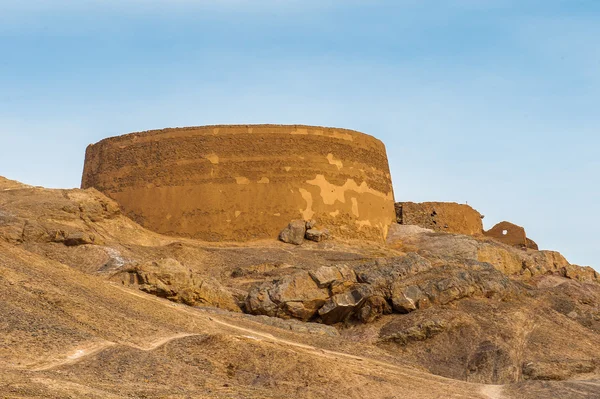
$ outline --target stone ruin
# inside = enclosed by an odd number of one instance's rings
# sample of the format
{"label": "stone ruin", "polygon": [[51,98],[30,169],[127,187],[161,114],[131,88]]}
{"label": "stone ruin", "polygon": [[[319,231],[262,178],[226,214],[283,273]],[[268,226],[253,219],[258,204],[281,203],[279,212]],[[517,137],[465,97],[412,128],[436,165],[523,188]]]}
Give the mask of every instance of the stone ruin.
{"label": "stone ruin", "polygon": [[416,225],[436,231],[459,234],[470,235],[477,235],[483,233],[482,215],[470,206],[456,203],[432,202],[419,203],[407,202],[402,202],[395,205],[396,209],[397,222],[400,224],[411,225]]}
{"label": "stone ruin", "polygon": [[284,242],[300,244],[306,239],[317,241],[330,237],[384,242],[393,223],[413,225],[441,232],[477,236],[484,235],[512,246],[537,249],[537,245],[527,237],[522,227],[504,221],[488,231],[484,231],[481,214],[469,206],[455,203],[431,202],[419,203],[407,202],[395,203],[386,150],[382,142],[368,135],[353,130],[297,125],[226,125],[167,129],[128,134],[103,140],[87,148],[81,188],[94,187],[118,202],[125,214],[146,228],[162,234],[212,241],[246,241],[279,237]]}
{"label": "stone ruin", "polygon": [[414,203],[410,202],[400,202],[395,204],[397,223],[403,225],[418,226],[432,231],[475,236],[485,236],[508,245],[524,249],[531,249],[538,250],[538,245],[527,236],[524,228],[506,221],[497,224],[489,230],[484,231],[482,220],[484,216],[468,205],[455,203],[435,202]]}
{"label": "stone ruin", "polygon": [[524,228],[509,222],[504,221],[497,224],[492,228],[484,233],[487,236],[495,239],[508,245],[523,248],[538,250],[538,246],[534,241],[527,237],[526,233]]}

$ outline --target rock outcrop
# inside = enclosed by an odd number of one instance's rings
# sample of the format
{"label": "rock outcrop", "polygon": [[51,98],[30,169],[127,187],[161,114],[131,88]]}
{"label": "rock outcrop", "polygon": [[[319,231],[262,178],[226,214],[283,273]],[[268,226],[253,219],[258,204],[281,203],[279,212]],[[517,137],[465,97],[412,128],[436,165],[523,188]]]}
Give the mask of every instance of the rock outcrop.
{"label": "rock outcrop", "polygon": [[[193,397],[231,396],[250,397],[330,396],[388,398],[397,395],[416,397],[449,396],[476,397],[490,383],[507,399],[527,397],[581,399],[599,396],[595,381],[600,373],[600,279],[595,269],[575,266],[557,252],[522,249],[485,236],[451,234],[409,225],[394,225],[388,236],[389,244],[343,240],[297,246],[272,242],[216,244],[164,236],[148,231],[124,216],[114,202],[95,190],[48,190],[11,184],[6,191],[0,178],[0,324],[0,397],[160,397],[176,394]],[[322,229],[315,222],[303,222],[305,230]]]}
{"label": "rock outcrop", "polygon": [[485,297],[506,297],[514,293],[515,289],[508,278],[489,264],[473,261],[463,265],[434,266],[426,259],[416,254],[412,253],[404,257],[376,260],[351,269],[346,266],[322,267],[313,272],[301,272],[275,281],[254,286],[246,299],[246,311],[253,314],[259,314],[286,318],[291,317],[305,321],[316,319],[328,324],[335,324],[352,318],[369,322],[384,314],[388,314],[392,312],[407,313],[420,309],[424,309],[436,304],[445,305],[456,300],[478,296]]}
{"label": "rock outcrop", "polygon": [[594,269],[570,264],[560,253],[553,251],[538,251],[534,250],[524,251],[519,248],[503,244],[494,239],[485,239],[464,235],[439,233],[424,229],[410,226],[399,226],[392,229],[388,242],[390,246],[406,252],[416,252],[433,262],[443,263],[469,262],[474,261],[488,263],[505,275],[528,279],[533,277],[551,274],[570,278],[574,280],[585,282],[600,282],[600,276]]}
{"label": "rock outcrop", "polygon": [[111,280],[120,282],[125,285],[136,287],[145,292],[176,302],[180,302],[192,306],[210,306],[236,312],[241,311],[232,294],[218,282],[199,275],[183,265],[176,260],[167,258],[124,269],[113,276]]}

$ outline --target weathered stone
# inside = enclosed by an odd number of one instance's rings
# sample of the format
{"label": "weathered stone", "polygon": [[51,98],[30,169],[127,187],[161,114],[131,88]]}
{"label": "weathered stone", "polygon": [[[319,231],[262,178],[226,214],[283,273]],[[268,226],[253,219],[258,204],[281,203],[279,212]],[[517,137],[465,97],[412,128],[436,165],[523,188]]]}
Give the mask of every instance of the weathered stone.
{"label": "weathered stone", "polygon": [[491,382],[496,384],[502,381],[509,380],[515,377],[516,371],[513,365],[515,360],[511,354],[511,348],[504,343],[501,344],[495,343],[490,340],[484,340],[474,349],[469,358],[466,365],[467,375],[467,381],[475,383],[487,383]]}
{"label": "weathered stone", "polygon": [[423,299],[423,294],[418,286],[412,285],[414,286],[402,287],[394,287],[393,292],[392,300],[393,310],[400,313],[408,313],[413,311],[417,309],[420,300]]}
{"label": "weathered stone", "polygon": [[370,296],[365,300],[363,304],[356,313],[357,318],[364,323],[370,323],[374,321],[379,317],[384,314],[388,314],[392,313],[392,308],[386,300],[386,299],[381,296]]}
{"label": "weathered stone", "polygon": [[297,245],[301,245],[304,241],[305,236],[306,232],[306,222],[302,220],[297,220],[290,222],[286,228],[282,230],[279,236],[279,240],[286,243]]}
{"label": "weathered stone", "polygon": [[30,241],[39,242],[48,242],[52,240],[48,233],[47,229],[41,224],[36,221],[31,220],[27,220],[24,224],[22,231],[22,240],[25,242],[32,242]]}
{"label": "weathered stone", "polygon": [[307,231],[312,229],[316,227],[317,226],[317,222],[316,221],[311,219],[312,220],[306,221],[306,229]]}
{"label": "weathered stone", "polygon": [[320,288],[307,271],[303,271],[292,275],[286,276],[280,280],[277,280],[272,283],[266,283],[251,289],[246,301],[246,308],[249,313],[287,318],[291,317],[306,321],[312,318],[329,297],[329,291],[325,288]]}
{"label": "weathered stone", "polygon": [[481,262],[485,262],[489,263],[506,275],[514,275],[522,273],[523,269],[523,264],[524,254],[520,254],[510,248],[488,243],[481,243],[477,249],[477,260]]}
{"label": "weathered stone", "polygon": [[356,276],[353,270],[344,265],[337,266],[329,267],[325,266],[320,268],[315,271],[309,273],[320,288],[326,288],[330,287],[335,283],[348,283],[352,284],[356,282]]}
{"label": "weathered stone", "polygon": [[372,263],[367,263],[356,268],[355,270],[358,282],[363,283],[370,284],[373,290],[383,297],[391,299],[393,286],[394,282],[401,278],[411,276],[429,270],[432,266],[431,262],[416,253],[410,253],[405,256],[396,258],[380,259]]}
{"label": "weathered stone", "polygon": [[[570,265],[568,261],[559,253],[554,251],[534,251],[534,252],[523,254],[523,268],[529,270],[532,276],[548,274],[554,274],[566,277],[566,270]],[[578,268],[577,267],[573,267],[574,271]]]}
{"label": "weathered stone", "polygon": [[263,315],[273,317],[278,316],[279,306],[271,300],[268,289],[271,285],[265,284],[261,285],[256,285],[251,288],[245,300],[245,312],[255,315]]}
{"label": "weathered stone", "polygon": [[239,312],[240,309],[231,293],[217,282],[197,275],[174,259],[166,258],[136,266],[116,274],[112,279],[119,281],[126,285],[132,285],[137,287],[141,290],[160,297],[192,306],[212,306],[227,310]]}
{"label": "weathered stone", "polygon": [[342,278],[342,276],[338,268],[334,266],[330,267],[325,266],[309,273],[320,288],[325,288],[330,286],[333,282]]}
{"label": "weathered stone", "polygon": [[362,305],[363,301],[370,295],[371,291],[367,285],[359,285],[350,290],[332,297],[319,309],[319,314],[325,324],[334,324],[343,321]]}
{"label": "weathered stone", "polygon": [[320,242],[329,238],[329,233],[328,229],[320,230],[314,228],[310,228],[312,229],[307,230],[305,236],[306,239],[312,241],[316,242]]}

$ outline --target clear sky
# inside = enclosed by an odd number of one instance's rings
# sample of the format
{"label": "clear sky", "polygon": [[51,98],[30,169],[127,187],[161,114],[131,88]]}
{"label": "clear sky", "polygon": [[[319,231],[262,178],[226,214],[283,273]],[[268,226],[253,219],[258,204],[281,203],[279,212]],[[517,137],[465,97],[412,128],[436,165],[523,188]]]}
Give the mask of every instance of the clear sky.
{"label": "clear sky", "polygon": [[345,127],[373,135],[386,142],[398,201],[466,201],[485,215],[486,228],[505,219],[524,226],[542,248],[560,250],[571,262],[600,268],[600,41],[600,0],[586,0],[137,0],[0,0],[0,175],[35,185],[66,188],[79,186],[86,145],[109,136],[156,128],[210,124],[293,123]]}

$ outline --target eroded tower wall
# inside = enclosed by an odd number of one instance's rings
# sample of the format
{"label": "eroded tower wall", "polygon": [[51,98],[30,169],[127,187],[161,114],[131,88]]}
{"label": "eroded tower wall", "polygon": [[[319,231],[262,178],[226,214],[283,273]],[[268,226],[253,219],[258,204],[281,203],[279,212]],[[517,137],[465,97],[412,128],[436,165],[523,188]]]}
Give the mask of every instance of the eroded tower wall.
{"label": "eroded tower wall", "polygon": [[224,240],[243,241],[275,237],[291,219],[315,219],[338,237],[383,240],[391,223],[395,220],[394,197],[386,152],[383,143],[373,137],[351,130],[303,126],[253,125],[247,126],[214,126],[157,130],[106,139],[87,148],[82,188],[94,187],[117,201],[128,215],[147,228],[164,234],[190,237],[210,241]]}

